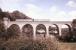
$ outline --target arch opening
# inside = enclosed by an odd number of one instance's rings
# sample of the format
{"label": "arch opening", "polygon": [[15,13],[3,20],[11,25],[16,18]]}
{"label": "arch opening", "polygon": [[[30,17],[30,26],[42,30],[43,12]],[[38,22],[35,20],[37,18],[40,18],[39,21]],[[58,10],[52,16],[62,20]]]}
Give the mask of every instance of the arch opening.
{"label": "arch opening", "polygon": [[22,29],[23,36],[29,37],[29,38],[33,37],[33,28],[31,24],[27,24],[23,26]]}
{"label": "arch opening", "polygon": [[63,36],[71,33],[71,29],[70,25],[66,24],[64,24],[63,26],[62,24],[61,31],[62,34],[60,35],[64,35]]}
{"label": "arch opening", "polygon": [[63,26],[62,24],[61,31],[61,38],[64,42],[65,41],[69,42],[70,41],[72,36],[71,32],[71,28],[69,24],[64,24]]}
{"label": "arch opening", "polygon": [[13,24],[8,28],[7,29],[7,38],[12,38],[10,37],[14,38],[18,37],[20,34],[21,33],[19,25],[15,24]]}
{"label": "arch opening", "polygon": [[36,36],[39,37],[45,37],[46,35],[46,29],[45,25],[41,24],[38,24],[36,27]]}
{"label": "arch opening", "polygon": [[49,27],[49,34],[52,35],[58,35],[59,34],[59,30],[58,25],[54,24],[50,26]]}

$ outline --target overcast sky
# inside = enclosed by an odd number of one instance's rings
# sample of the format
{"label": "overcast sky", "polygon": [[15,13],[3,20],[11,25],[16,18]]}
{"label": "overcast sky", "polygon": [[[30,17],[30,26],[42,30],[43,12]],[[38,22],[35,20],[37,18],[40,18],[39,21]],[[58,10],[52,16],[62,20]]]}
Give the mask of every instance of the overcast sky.
{"label": "overcast sky", "polygon": [[64,21],[71,20],[75,18],[76,18],[76,0],[0,0],[0,7],[4,10],[2,11],[7,11],[11,12],[15,10],[18,10],[22,12],[28,16],[35,19],[49,19],[53,21]]}

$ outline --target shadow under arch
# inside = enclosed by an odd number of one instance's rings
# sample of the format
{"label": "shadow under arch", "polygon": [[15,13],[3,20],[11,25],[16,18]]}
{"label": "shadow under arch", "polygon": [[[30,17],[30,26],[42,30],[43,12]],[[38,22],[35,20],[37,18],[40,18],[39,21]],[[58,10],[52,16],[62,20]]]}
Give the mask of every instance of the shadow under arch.
{"label": "shadow under arch", "polygon": [[[52,24],[52,26],[49,26],[49,34],[55,35],[59,35],[59,28],[57,24]],[[56,27],[53,27],[54,26]]]}
{"label": "shadow under arch", "polygon": [[22,28],[22,33],[25,35],[27,35],[25,36],[30,38],[33,37],[33,26],[30,24],[25,24]]}
{"label": "shadow under arch", "polygon": [[38,24],[36,27],[36,35],[39,35],[40,37],[40,35],[44,37],[46,36],[46,28],[44,24]]}

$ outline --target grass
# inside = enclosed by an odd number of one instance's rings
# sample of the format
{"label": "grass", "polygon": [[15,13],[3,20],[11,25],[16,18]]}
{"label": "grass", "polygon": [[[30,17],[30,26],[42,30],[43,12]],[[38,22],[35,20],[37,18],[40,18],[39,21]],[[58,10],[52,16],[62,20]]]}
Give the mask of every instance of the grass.
{"label": "grass", "polygon": [[76,50],[76,43],[58,43],[58,50]]}

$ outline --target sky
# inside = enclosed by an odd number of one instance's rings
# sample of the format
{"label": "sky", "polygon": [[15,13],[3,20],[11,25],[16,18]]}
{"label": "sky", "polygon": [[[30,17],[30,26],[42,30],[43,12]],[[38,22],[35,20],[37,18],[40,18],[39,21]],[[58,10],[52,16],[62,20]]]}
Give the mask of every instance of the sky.
{"label": "sky", "polygon": [[51,21],[73,21],[71,20],[76,19],[76,0],[0,0],[0,9],[1,7],[3,11],[7,11],[12,12],[15,10],[20,10],[18,11],[22,12],[28,16],[34,19],[47,19]]}

